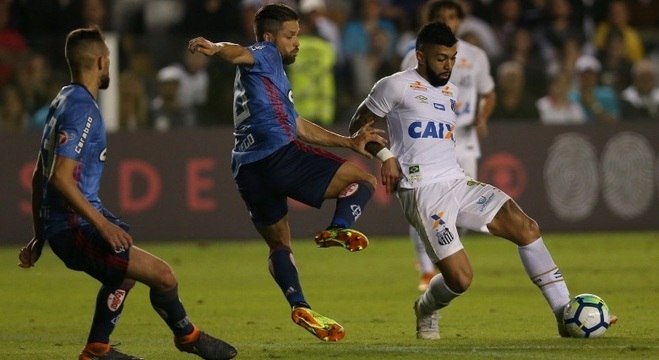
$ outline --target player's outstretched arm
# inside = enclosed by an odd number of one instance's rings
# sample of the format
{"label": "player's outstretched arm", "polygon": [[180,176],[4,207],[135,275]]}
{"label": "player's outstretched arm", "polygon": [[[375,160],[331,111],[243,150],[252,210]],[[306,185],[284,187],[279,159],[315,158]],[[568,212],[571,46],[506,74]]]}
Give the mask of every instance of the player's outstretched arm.
{"label": "player's outstretched arm", "polygon": [[[373,157],[377,157],[382,161],[381,176],[381,180],[388,194],[392,194],[397,190],[399,181],[401,176],[401,171],[397,160],[388,148],[383,143],[368,142],[365,146],[366,151]],[[349,129],[352,134],[366,124],[373,124],[384,119],[377,116],[362,102],[350,121]]]}
{"label": "player's outstretched arm", "polygon": [[299,117],[296,119],[297,129],[297,135],[298,139],[311,144],[332,147],[342,147],[351,149],[369,158],[373,157],[365,148],[366,144],[373,142],[382,145],[386,144],[386,139],[380,135],[385,131],[372,127],[372,123],[367,123],[355,133],[351,136],[344,136],[326,129],[308,120]]}
{"label": "player's outstretched arm", "polygon": [[251,65],[255,62],[251,52],[246,48],[238,44],[227,42],[220,42],[214,43],[202,37],[197,37],[190,40],[188,44],[188,50],[193,53],[200,53],[209,56],[217,55],[225,61],[237,65]]}

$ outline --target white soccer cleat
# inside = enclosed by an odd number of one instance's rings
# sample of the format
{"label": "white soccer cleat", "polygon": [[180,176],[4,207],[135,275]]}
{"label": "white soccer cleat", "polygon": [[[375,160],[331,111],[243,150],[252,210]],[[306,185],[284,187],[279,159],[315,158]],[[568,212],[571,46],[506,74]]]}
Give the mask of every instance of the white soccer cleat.
{"label": "white soccer cleat", "polygon": [[416,318],[416,335],[417,339],[428,340],[435,340],[440,338],[439,329],[438,316],[437,311],[434,311],[429,314],[423,314],[420,308],[420,297],[414,302],[414,310]]}

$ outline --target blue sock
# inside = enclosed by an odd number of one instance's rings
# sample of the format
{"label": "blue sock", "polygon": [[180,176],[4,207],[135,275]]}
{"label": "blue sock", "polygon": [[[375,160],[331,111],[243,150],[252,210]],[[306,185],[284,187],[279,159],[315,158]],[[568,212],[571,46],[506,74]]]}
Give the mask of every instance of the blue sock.
{"label": "blue sock", "polygon": [[102,285],[97,295],[94,315],[87,342],[109,343],[109,339],[111,334],[119,320],[124,307],[124,303],[129,291],[135,283],[132,282],[123,286],[117,287]]}
{"label": "blue sock", "polygon": [[366,204],[370,199],[374,191],[373,185],[366,181],[358,181],[347,186],[342,192],[337,199],[335,212],[330,227],[350,228],[361,215]]}
{"label": "blue sock", "polygon": [[299,280],[297,269],[295,265],[293,255],[290,248],[286,246],[281,246],[270,250],[269,269],[272,276],[281,289],[285,296],[291,307],[296,306],[304,306],[309,307],[305,300]]}
{"label": "blue sock", "polygon": [[179,337],[190,334],[194,329],[178,296],[178,285],[172,289],[165,291],[161,291],[151,288],[150,293],[150,300],[152,306],[173,332],[174,336]]}

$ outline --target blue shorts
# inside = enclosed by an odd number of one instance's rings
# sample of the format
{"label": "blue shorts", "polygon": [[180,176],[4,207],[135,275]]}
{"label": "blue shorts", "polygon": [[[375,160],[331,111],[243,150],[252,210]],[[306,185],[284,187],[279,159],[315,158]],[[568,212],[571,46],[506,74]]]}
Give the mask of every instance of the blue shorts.
{"label": "blue shorts", "polygon": [[253,223],[258,226],[266,226],[274,224],[288,213],[287,202],[288,197],[313,207],[320,208],[324,200],[325,192],[336,172],[345,160],[327,151],[309,146],[298,141],[294,141],[265,158],[252,163],[241,165],[235,180],[241,195],[247,206]]}
{"label": "blue shorts", "polygon": [[[73,270],[85,272],[105,285],[112,286],[119,286],[125,278],[129,260],[129,249],[119,251],[115,251],[103,238],[93,225],[83,225],[59,232],[48,239],[49,244],[54,253],[64,262],[67,267]],[[115,218],[110,220],[128,232],[129,226]]]}

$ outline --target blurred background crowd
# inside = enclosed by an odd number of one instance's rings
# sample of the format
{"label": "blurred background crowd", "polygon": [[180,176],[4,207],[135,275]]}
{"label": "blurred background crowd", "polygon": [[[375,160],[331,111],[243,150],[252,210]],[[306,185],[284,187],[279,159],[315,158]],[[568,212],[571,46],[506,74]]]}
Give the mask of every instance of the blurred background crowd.
{"label": "blurred background crowd", "polygon": [[[133,131],[144,128],[165,131],[176,128],[232,125],[232,102],[235,68],[216,59],[186,52],[187,40],[196,36],[248,45],[254,42],[252,21],[255,11],[267,0],[0,0],[0,132],[42,131],[49,102],[69,80],[63,52],[64,38],[69,31],[78,27],[97,25],[116,42],[117,73],[111,79],[117,90],[117,131]],[[659,121],[659,0],[459,0],[466,14],[458,33],[459,37],[480,47],[488,54],[496,85],[497,105],[491,121],[555,124]],[[424,0],[289,0],[284,2],[296,8],[301,16],[301,50],[295,63],[287,68],[297,109],[302,116],[324,125],[347,124],[356,107],[379,78],[400,70],[400,60],[408,50],[422,21]]]}

